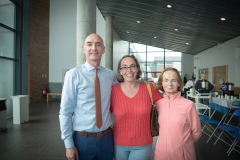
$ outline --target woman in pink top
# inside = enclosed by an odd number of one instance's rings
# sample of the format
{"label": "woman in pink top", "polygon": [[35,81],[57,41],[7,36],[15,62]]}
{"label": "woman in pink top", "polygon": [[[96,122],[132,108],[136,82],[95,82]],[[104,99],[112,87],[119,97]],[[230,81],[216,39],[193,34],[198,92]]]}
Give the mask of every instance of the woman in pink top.
{"label": "woman in pink top", "polygon": [[196,160],[195,148],[194,147],[194,142],[198,140],[202,134],[200,122],[196,108],[193,102],[185,98],[181,97],[181,91],[183,87],[183,83],[181,79],[180,75],[177,69],[173,68],[166,68],[162,73],[159,78],[158,83],[158,89],[164,92],[164,98],[160,100],[155,103],[159,114],[158,123],[159,121],[160,127],[159,136],[156,144],[154,156],[154,160]]}
{"label": "woman in pink top", "polygon": [[[146,84],[142,82],[137,81],[141,76],[141,72],[139,63],[135,56],[131,55],[125,55],[120,61],[118,65],[118,79],[120,83],[112,87],[111,100],[111,110],[114,114],[115,120],[113,128],[114,136],[114,154],[115,160],[149,160],[151,156],[152,152],[152,144],[153,140],[150,131],[150,121],[151,101],[147,89]],[[153,100],[155,102],[163,97],[158,90],[151,85]]]}

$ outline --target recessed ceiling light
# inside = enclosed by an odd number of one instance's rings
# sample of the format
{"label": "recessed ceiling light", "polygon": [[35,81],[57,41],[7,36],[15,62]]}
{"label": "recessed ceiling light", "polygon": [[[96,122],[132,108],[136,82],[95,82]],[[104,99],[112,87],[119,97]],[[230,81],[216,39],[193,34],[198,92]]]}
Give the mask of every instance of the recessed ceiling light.
{"label": "recessed ceiling light", "polygon": [[140,23],[140,21],[137,21],[137,23]]}
{"label": "recessed ceiling light", "polygon": [[153,38],[158,38],[156,36]]}
{"label": "recessed ceiling light", "polygon": [[175,30],[176,31],[178,31],[177,27]]}
{"label": "recessed ceiling light", "polygon": [[141,43],[140,41],[139,43]]}
{"label": "recessed ceiling light", "polygon": [[189,45],[189,43],[186,43],[186,45]]}
{"label": "recessed ceiling light", "polygon": [[130,33],[128,30],[127,33]]}
{"label": "recessed ceiling light", "polygon": [[223,17],[222,16],[221,20],[224,21],[227,19]]}
{"label": "recessed ceiling light", "polygon": [[167,5],[168,8],[172,8],[172,6],[171,5]]}

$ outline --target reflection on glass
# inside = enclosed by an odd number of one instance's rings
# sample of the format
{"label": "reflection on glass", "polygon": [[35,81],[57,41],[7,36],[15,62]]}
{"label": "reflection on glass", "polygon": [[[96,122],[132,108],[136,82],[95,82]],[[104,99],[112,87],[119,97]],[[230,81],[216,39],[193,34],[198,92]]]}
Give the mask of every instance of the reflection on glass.
{"label": "reflection on glass", "polygon": [[15,29],[15,6],[11,1],[7,0],[0,0],[0,23],[4,24],[5,25],[14,29]]}
{"label": "reflection on glass", "polygon": [[13,87],[14,82],[14,78],[13,74],[14,68],[14,61],[12,61],[8,60],[0,59],[0,98],[6,98],[7,114],[9,116],[13,114],[12,105],[12,101],[10,97],[14,95],[14,85]]}
{"label": "reflection on glass", "polygon": [[14,32],[8,30],[1,27],[0,28],[0,56],[12,58],[15,58],[14,49]]}

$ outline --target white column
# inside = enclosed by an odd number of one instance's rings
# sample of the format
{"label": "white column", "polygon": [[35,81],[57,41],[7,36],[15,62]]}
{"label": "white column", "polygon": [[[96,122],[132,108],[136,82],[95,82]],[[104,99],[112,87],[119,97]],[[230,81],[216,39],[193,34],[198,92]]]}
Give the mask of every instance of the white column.
{"label": "white column", "polygon": [[112,20],[112,16],[108,15],[107,14],[105,18],[106,20],[106,37],[105,41],[106,45],[105,52],[105,58],[106,68],[108,68],[112,70],[113,70],[113,29]]}
{"label": "white column", "polygon": [[96,33],[96,0],[77,0],[77,42],[77,50],[76,61],[76,65],[79,65],[85,63],[86,59],[85,55],[82,51],[82,47],[84,43],[86,36],[92,33]]}

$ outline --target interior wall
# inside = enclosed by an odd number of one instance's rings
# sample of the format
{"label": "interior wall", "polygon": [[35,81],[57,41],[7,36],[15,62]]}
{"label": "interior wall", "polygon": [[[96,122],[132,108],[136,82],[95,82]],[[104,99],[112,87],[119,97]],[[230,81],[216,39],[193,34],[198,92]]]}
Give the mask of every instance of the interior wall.
{"label": "interior wall", "polygon": [[190,77],[192,77],[195,70],[194,68],[194,64],[193,57],[194,59],[193,55],[186,54],[182,53],[182,76],[181,74],[182,78],[183,78],[185,74],[187,74],[187,78],[188,80],[192,78]]}
{"label": "interior wall", "polygon": [[29,45],[28,56],[29,80],[28,78],[29,86],[29,102],[33,102],[45,100],[47,98],[42,95],[42,91],[43,85],[44,84],[48,85],[49,79],[49,24],[49,0],[42,0],[40,1],[29,1]]}
{"label": "interior wall", "polygon": [[49,59],[49,82],[52,83],[62,83],[62,70],[66,69],[70,69],[76,66],[76,10],[76,0],[69,1],[63,0],[51,0],[50,3],[50,29],[49,54],[50,52]]}
{"label": "interior wall", "polygon": [[[113,29],[113,70],[116,76],[117,72],[117,66],[119,61],[124,55],[128,54],[128,42],[126,41],[121,40],[121,39],[115,31]],[[97,34],[99,34],[102,38],[105,43],[106,29],[106,23],[104,18],[98,8],[96,7],[96,25],[97,23],[96,30]],[[102,57],[101,64],[103,66],[105,66],[105,55],[104,53]]]}
{"label": "interior wall", "polygon": [[[106,45],[105,43],[106,29],[106,25],[105,20],[102,15],[98,8],[96,6],[96,33],[103,39],[104,45]],[[101,65],[104,66],[105,66],[105,54],[103,54],[101,60]]]}
{"label": "interior wall", "polygon": [[113,33],[113,70],[116,76],[117,72],[117,69],[119,61],[123,56],[128,54],[129,52],[129,42],[127,41],[123,41],[114,30]]}
{"label": "interior wall", "polygon": [[50,92],[61,93],[62,89],[63,79],[65,71],[72,68],[76,66],[76,46],[79,44],[76,44],[76,25],[77,1],[75,0],[70,1],[60,0],[50,0],[50,38],[49,45],[50,43],[49,50],[49,88]]}
{"label": "interior wall", "polygon": [[212,84],[212,68],[217,66],[221,66],[228,65],[228,81],[234,83],[235,87],[240,87],[240,76],[239,72],[240,68],[240,50],[237,54],[238,47],[240,47],[240,36],[237,37],[232,39],[221,44],[219,44],[213,47],[194,56],[194,65],[196,68],[195,72],[198,78],[198,71],[199,69],[208,68],[208,79]]}
{"label": "interior wall", "polygon": [[[69,1],[61,0],[55,1],[57,0],[50,0],[50,26],[49,55],[49,86],[50,92],[59,93],[62,91],[62,85],[64,73],[63,73],[66,69],[70,69],[76,66],[76,46],[81,44],[76,44],[76,12],[77,14],[76,7],[76,0]],[[128,53],[128,42],[122,41],[120,37],[113,30],[113,65],[114,63],[113,69],[116,74],[116,65],[122,56]],[[96,33],[100,35],[105,43],[106,25],[105,20],[102,15],[98,8],[96,6]],[[103,54],[101,62],[101,66],[105,66],[105,54]]]}

